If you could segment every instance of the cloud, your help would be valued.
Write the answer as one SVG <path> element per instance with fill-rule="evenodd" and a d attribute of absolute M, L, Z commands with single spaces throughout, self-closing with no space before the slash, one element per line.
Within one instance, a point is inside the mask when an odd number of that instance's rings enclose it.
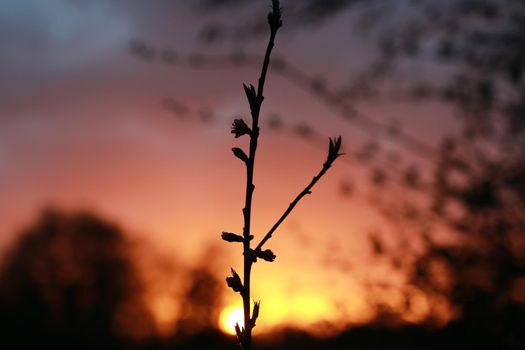
<path fill-rule="evenodd" d="M 85 65 L 105 55 L 108 48 L 117 47 L 130 36 L 131 23 L 124 12 L 120 12 L 109 2 L 104 1 L 26 0 L 14 1 L 0 0 L 0 40 L 4 47 L 0 56 L 0 71 L 4 74 L 37 71 L 53 71 Z"/>

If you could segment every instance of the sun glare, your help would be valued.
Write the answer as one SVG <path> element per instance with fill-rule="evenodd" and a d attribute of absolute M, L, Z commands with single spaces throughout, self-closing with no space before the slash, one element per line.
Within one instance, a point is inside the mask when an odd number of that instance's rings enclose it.
<path fill-rule="evenodd" d="M 224 308 L 220 314 L 219 321 L 219 325 L 222 331 L 228 334 L 236 335 L 235 328 L 235 324 L 239 324 L 240 328 L 244 326 L 244 317 L 243 308 L 240 306 L 229 306 Z"/>

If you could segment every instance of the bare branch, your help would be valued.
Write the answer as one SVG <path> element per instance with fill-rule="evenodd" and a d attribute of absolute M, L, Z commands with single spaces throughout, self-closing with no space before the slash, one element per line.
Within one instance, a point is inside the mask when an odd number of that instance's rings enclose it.
<path fill-rule="evenodd" d="M 330 139 L 329 144 L 329 150 L 327 158 L 321 170 L 303 190 L 299 194 L 290 205 L 260 242 L 255 249 L 255 251 L 260 251 L 263 246 L 272 236 L 275 231 L 292 211 L 302 198 L 307 194 L 311 194 L 311 190 L 314 186 L 321 178 L 327 171 L 333 163 L 341 154 L 339 153 L 341 145 L 341 137 L 334 139 Z"/>

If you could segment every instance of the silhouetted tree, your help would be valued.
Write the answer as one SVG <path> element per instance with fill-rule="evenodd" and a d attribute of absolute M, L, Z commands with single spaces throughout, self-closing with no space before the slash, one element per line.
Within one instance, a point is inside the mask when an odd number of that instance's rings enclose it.
<path fill-rule="evenodd" d="M 403 25 L 392 29 L 382 37 L 383 59 L 391 69 L 408 58 L 420 60 L 429 59 L 439 66 L 437 70 L 447 67 L 450 72 L 441 77 L 415 83 L 407 88 L 406 97 L 420 101 L 437 100 L 455 107 L 462 129 L 444 139 L 437 161 L 433 181 L 426 194 L 431 198 L 431 206 L 419 211 L 418 215 L 404 219 L 424 223 L 419 226 L 420 233 L 434 224 L 434 231 L 446 229 L 455 235 L 454 241 L 439 242 L 429 235 L 423 239 L 425 249 L 413 261 L 409 281 L 429 295 L 431 301 L 444 296 L 456 310 L 459 324 L 479 332 L 488 332 L 514 343 L 525 344 L 521 329 L 525 326 L 525 202 L 525 81 L 523 75 L 525 64 L 525 3 L 521 1 L 500 1 L 468 0 L 436 5 L 429 1 L 420 1 L 414 5 L 416 16 L 408 16 Z M 383 79 L 390 77 L 388 71 Z"/>
<path fill-rule="evenodd" d="M 208 266 L 197 266 L 187 272 L 187 281 L 189 281 L 189 285 L 184 294 L 180 303 L 181 307 L 181 316 L 178 321 L 177 329 L 180 335 L 189 335 L 194 334 L 203 330 L 213 329 L 217 327 L 218 313 L 222 294 L 224 289 L 222 284 L 210 270 Z"/>
<path fill-rule="evenodd" d="M 86 212 L 66 214 L 51 209 L 43 213 L 36 223 L 22 232 L 17 242 L 7 254 L 1 268 L 0 279 L 0 327 L 2 331 L 2 343 L 18 348 L 36 348 L 42 346 L 66 346 L 77 349 L 110 348 L 120 347 L 152 334 L 154 325 L 152 317 L 141 299 L 142 286 L 131 259 L 129 244 L 119 228 Z"/>

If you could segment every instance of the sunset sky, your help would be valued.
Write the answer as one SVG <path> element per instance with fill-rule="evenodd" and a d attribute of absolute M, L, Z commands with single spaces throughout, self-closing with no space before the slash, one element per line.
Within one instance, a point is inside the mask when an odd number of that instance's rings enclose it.
<path fill-rule="evenodd" d="M 256 82 L 258 69 L 234 66 L 218 69 L 194 69 L 141 60 L 129 52 L 130 41 L 140 40 L 160 49 L 173 49 L 182 55 L 196 53 L 219 55 L 242 49 L 250 53 L 262 54 L 267 36 L 262 35 L 234 43 L 227 41 L 206 46 L 198 38 L 202 28 L 211 21 L 229 25 L 238 20 L 225 10 L 210 14 L 199 9 L 195 1 L 138 1 L 0 0 L 0 254 L 13 244 L 21 227 L 30 224 L 42 208 L 49 205 L 67 209 L 86 208 L 123 226 L 132 238 L 188 266 L 200 260 L 210 246 L 218 250 L 214 272 L 225 277 L 231 266 L 241 271 L 241 248 L 220 242 L 220 231 L 241 232 L 245 182 L 243 165 L 231 155 L 231 147 L 247 147 L 247 139 L 234 139 L 229 127 L 235 117 L 243 116 L 248 121 L 248 110 L 241 84 Z M 347 158 L 338 162 L 296 209 L 268 245 L 278 256 L 273 264 L 261 262 L 254 266 L 253 297 L 262 300 L 260 327 L 288 325 L 306 327 L 325 320 L 340 325 L 366 321 L 373 316 L 367 304 L 366 284 L 382 281 L 402 284 L 402 278 L 372 256 L 368 233 L 379 232 L 390 244 L 395 242 L 384 219 L 371 202 L 374 196 L 392 195 L 392 190 L 382 193 L 370 187 L 371 168 L 363 166 L 353 156 L 374 138 L 355 128 L 326 105 L 281 75 L 270 72 L 263 106 L 261 135 L 256 164 L 253 232 L 261 238 L 299 192 L 319 170 L 326 156 L 323 150 L 297 136 L 277 132 L 265 124 L 275 113 L 287 124 L 308 123 L 322 136 L 342 136 Z M 283 1 L 285 26 L 277 41 L 275 53 L 314 78 L 322 78 L 328 87 L 337 90 L 377 55 L 375 34 L 355 31 L 360 12 L 346 11 L 321 25 L 286 28 L 287 1 Z M 402 125 L 403 130 L 436 148 L 441 137 L 455 129 L 448 110 L 444 106 L 394 101 L 361 103 L 358 108 L 367 116 L 386 125 L 392 123 Z M 379 135 L 383 152 L 378 161 L 393 167 L 414 164 L 430 171 L 432 163 L 404 150 L 394 141 Z M 175 114 L 162 107 L 162 100 L 169 96 L 191 109 L 186 113 Z M 150 302 L 159 320 L 170 320 L 160 299 Z M 208 124 L 199 123 L 196 113 L 210 110 L 215 118 Z M 224 307 L 241 303 L 237 294 L 225 292 Z M 427 309 L 423 300 L 408 319 L 416 321 Z M 341 195 L 341 183 L 352 184 L 352 196 Z M 402 305 L 401 295 L 385 296 L 395 305 Z M 404 85 L 403 75 L 395 82 Z"/>

